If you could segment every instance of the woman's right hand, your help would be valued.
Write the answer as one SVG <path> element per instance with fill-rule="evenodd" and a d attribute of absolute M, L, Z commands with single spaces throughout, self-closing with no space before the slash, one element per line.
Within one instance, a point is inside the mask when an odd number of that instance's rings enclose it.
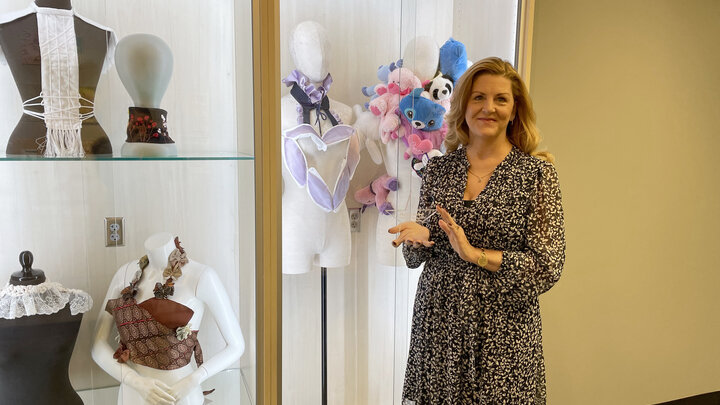
<path fill-rule="evenodd" d="M 430 236 L 430 232 L 429 229 L 415 222 L 410 221 L 408 222 L 404 222 L 387 230 L 392 234 L 399 234 L 398 238 L 392 241 L 392 246 L 397 247 L 404 243 L 404 244 L 415 247 L 425 246 L 428 247 L 434 245 L 434 242 L 429 240 Z"/>
<path fill-rule="evenodd" d="M 161 381 L 156 379 L 141 376 L 134 371 L 129 372 L 122 381 L 134 389 L 146 400 L 148 404 L 157 405 L 172 405 L 176 403 L 176 398 L 170 394 L 171 388 Z"/>

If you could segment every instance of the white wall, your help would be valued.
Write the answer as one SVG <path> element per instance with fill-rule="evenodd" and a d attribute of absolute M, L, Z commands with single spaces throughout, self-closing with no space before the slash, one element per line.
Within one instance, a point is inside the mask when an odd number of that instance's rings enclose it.
<path fill-rule="evenodd" d="M 514 64 L 515 54 L 516 31 L 517 27 L 518 0 L 453 0 L 453 34 L 455 39 L 462 42 L 466 45 L 469 60 L 474 62 L 489 56 L 497 56 Z"/>
<path fill-rule="evenodd" d="M 143 242 L 151 234 L 165 230 L 179 235 L 191 258 L 215 268 L 226 286 L 247 341 L 246 353 L 239 364 L 254 365 L 254 232 L 253 161 L 164 161 L 0 162 L 0 281 L 19 269 L 18 255 L 21 250 L 33 250 L 37 267 L 43 269 L 50 279 L 90 292 L 96 304 L 84 317 L 70 369 L 71 380 L 76 390 L 104 386 L 116 383 L 95 366 L 89 355 L 95 319 L 102 303 L 109 280 L 120 265 L 143 255 Z M 100 2 L 92 0 L 76 0 L 72 2 L 77 12 L 101 24 L 114 29 L 119 39 L 131 33 L 150 33 L 162 37 L 173 51 L 175 66 L 172 79 L 161 105 L 168 113 L 170 131 L 181 155 L 199 156 L 217 153 L 252 152 L 252 97 L 236 97 L 236 74 L 240 75 L 238 93 L 252 95 L 251 63 L 235 65 L 236 52 L 249 52 L 237 60 L 251 60 L 249 35 L 236 36 L 234 15 L 249 17 L 250 1 L 235 5 L 231 0 L 215 0 L 199 3 L 187 0 Z M 117 155 L 125 139 L 128 107 L 131 102 L 114 69 L 101 78 L 96 97 L 96 115 L 108 134 Z M 0 145 L 4 149 L 10 133 L 21 114 L 21 102 L 7 66 L 0 65 Z M 125 247 L 109 248 L 104 247 L 103 218 L 110 216 L 125 217 L 126 234 Z M 201 327 L 200 337 L 207 359 L 224 344 L 209 316 Z M 0 5 L 0 13 L 23 8 L 30 4 L 29 0 L 5 0 Z M 248 24 L 239 20 L 239 32 L 246 33 Z"/>

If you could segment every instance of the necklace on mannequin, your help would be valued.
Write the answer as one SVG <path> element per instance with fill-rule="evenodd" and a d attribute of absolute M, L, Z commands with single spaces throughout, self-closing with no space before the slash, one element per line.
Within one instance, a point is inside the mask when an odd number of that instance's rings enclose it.
<path fill-rule="evenodd" d="M 176 248 L 170 253 L 167 266 L 163 272 L 163 277 L 167 277 L 167 278 L 164 284 L 158 283 L 155 284 L 154 293 L 155 297 L 161 299 L 166 299 L 174 294 L 174 282 L 182 276 L 182 267 L 188 263 L 187 255 L 184 250 L 180 245 L 179 237 L 175 237 L 174 241 Z"/>
<path fill-rule="evenodd" d="M 168 299 L 168 297 L 174 295 L 174 282 L 182 276 L 182 267 L 189 262 L 185 251 L 181 246 L 178 236 L 174 240 L 176 248 L 169 254 L 167 267 L 163 270 L 163 277 L 167 277 L 164 283 L 156 282 L 153 292 L 156 299 Z M 143 274 L 144 269 L 149 265 L 149 260 L 147 254 L 139 260 L 138 264 L 139 268 L 129 286 L 122 290 L 121 294 L 124 299 L 128 299 L 134 297 L 138 290 L 138 284 Z"/>

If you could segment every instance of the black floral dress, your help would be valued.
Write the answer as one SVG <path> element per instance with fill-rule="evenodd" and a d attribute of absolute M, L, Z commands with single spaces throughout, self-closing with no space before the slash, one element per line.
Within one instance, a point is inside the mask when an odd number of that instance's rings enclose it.
<path fill-rule="evenodd" d="M 415 248 L 404 246 L 403 251 L 408 267 L 415 268 L 425 263 L 419 282 L 415 301 L 410 348 L 403 394 L 403 405 L 458 404 L 546 404 L 545 375 L 538 296 L 552 287 L 559 279 L 564 262 L 565 245 L 563 212 L 557 174 L 553 165 L 524 153 L 514 147 L 497 167 L 484 190 L 473 201 L 463 202 L 469 164 L 464 148 L 433 159 L 428 164 L 421 189 L 418 221 L 429 228 L 435 246 Z M 464 230 L 472 246 L 502 251 L 502 265 L 496 273 L 463 260 L 454 252 L 435 215 L 422 222 L 421 214 L 432 212 L 436 204 L 444 207 Z"/>

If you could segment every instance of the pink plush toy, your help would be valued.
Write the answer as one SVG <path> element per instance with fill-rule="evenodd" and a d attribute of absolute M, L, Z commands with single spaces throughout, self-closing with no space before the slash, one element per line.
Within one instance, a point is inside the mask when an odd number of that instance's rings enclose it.
<path fill-rule="evenodd" d="M 362 209 L 363 213 L 367 207 L 375 205 L 377 206 L 380 213 L 384 215 L 390 215 L 393 210 L 392 204 L 386 200 L 390 190 L 395 192 L 398 188 L 398 183 L 397 178 L 385 174 L 372 181 L 371 184 L 357 191 L 354 195 L 355 200 L 363 205 Z"/>
<path fill-rule="evenodd" d="M 404 154 L 404 159 L 407 160 L 411 157 L 414 157 L 418 159 L 421 159 L 423 155 L 427 154 L 431 150 L 435 148 L 432 141 L 428 139 L 422 139 L 417 133 L 413 133 L 403 139 L 407 141 L 407 148 Z"/>
<path fill-rule="evenodd" d="M 380 117 L 379 127 L 382 141 L 386 144 L 391 138 L 390 134 L 394 132 L 400 124 L 400 118 L 395 114 L 395 110 L 399 104 L 401 98 L 408 94 L 415 88 L 422 87 L 422 82 L 409 69 L 400 67 L 389 73 L 387 86 L 380 84 L 376 86 L 375 91 L 379 96 L 369 103 L 370 111 L 375 115 Z"/>

